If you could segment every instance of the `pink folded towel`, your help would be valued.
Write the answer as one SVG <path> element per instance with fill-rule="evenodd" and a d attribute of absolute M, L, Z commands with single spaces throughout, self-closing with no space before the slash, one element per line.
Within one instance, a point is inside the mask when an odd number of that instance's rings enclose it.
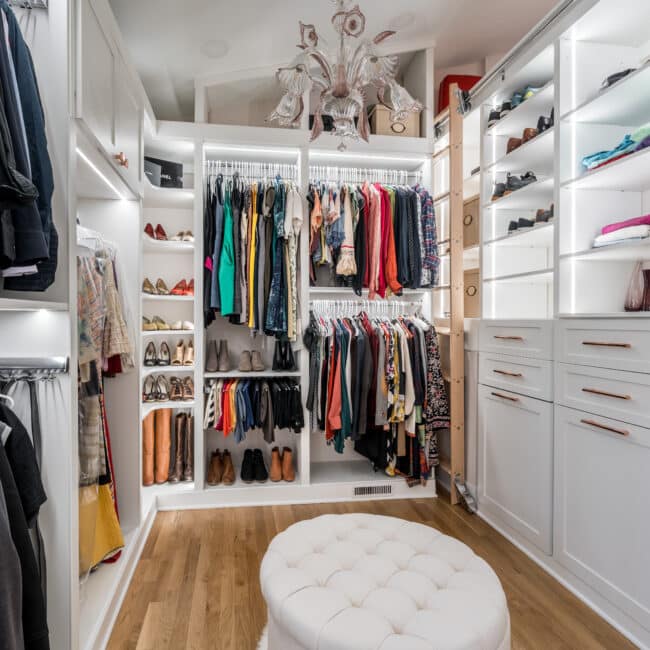
<path fill-rule="evenodd" d="M 650 215 L 646 215 L 639 217 L 633 218 L 628 220 L 608 225 L 602 228 L 601 234 L 605 235 L 606 234 L 628 227 L 632 226 L 645 225 L 650 225 Z"/>

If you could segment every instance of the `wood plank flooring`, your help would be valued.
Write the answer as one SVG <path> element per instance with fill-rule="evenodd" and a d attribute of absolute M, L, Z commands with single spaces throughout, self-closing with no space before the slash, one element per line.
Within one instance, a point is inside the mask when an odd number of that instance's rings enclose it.
<path fill-rule="evenodd" d="M 271 539 L 294 522 L 328 513 L 364 512 L 398 517 L 430 525 L 463 541 L 490 564 L 499 576 L 507 596 L 511 617 L 513 650 L 627 650 L 635 647 L 478 517 L 472 516 L 440 499 L 405 500 L 167 512 L 158 514 L 119 615 L 108 646 L 108 650 L 254 650 L 266 620 L 266 613 L 258 578 L 259 564 Z"/>

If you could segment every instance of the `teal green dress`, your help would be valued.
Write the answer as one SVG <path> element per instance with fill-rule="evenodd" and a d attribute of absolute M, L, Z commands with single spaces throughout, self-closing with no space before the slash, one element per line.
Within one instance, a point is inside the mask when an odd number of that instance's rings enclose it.
<path fill-rule="evenodd" d="M 218 275 L 219 287 L 221 302 L 221 315 L 228 316 L 234 313 L 235 269 L 234 231 L 233 233 L 234 224 L 232 214 L 231 195 L 231 191 L 229 187 L 226 192 L 224 204 L 224 227 L 223 240 L 219 264 Z"/>

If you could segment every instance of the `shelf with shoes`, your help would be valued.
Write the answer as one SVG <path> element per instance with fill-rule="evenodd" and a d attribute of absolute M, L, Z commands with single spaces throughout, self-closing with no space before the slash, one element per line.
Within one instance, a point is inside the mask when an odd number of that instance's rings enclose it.
<path fill-rule="evenodd" d="M 486 173 L 497 172 L 519 172 L 524 173 L 531 168 L 542 173 L 551 173 L 553 168 L 554 150 L 554 127 L 550 127 L 541 133 L 522 143 L 508 152 L 503 153 L 486 167 Z M 498 145 L 494 137 L 494 155 L 498 156 L 497 148 L 501 149 L 502 145 Z M 509 143 L 505 142 L 506 148 Z M 516 141 L 520 141 L 519 137 Z"/>
<path fill-rule="evenodd" d="M 498 119 L 492 126 L 488 126 L 485 130 L 485 135 L 515 137 L 519 136 L 524 129 L 536 125 L 540 115 L 549 115 L 554 105 L 555 82 L 551 79 L 529 98 L 510 109 L 506 115 Z M 512 97 L 503 99 L 504 102 L 512 102 Z M 552 68 L 548 72 L 549 76 L 553 75 Z M 529 88 L 526 83 L 522 88 Z M 488 124 L 490 118 L 488 114 Z"/>
<path fill-rule="evenodd" d="M 543 177 L 538 177 L 537 180 L 516 190 L 483 204 L 483 210 L 496 209 L 506 209 L 510 210 L 531 208 L 537 205 L 547 205 L 551 203 L 553 198 L 553 191 L 554 183 L 553 178 Z"/>

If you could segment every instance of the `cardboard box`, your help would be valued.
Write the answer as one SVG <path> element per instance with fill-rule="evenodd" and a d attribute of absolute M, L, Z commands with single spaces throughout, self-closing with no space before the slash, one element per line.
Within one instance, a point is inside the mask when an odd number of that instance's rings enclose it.
<path fill-rule="evenodd" d="M 155 158 L 147 156 L 145 156 L 145 166 L 147 162 L 153 163 L 161 167 L 160 180 L 160 187 L 171 188 L 183 188 L 183 167 L 182 163 L 178 163 Z"/>
<path fill-rule="evenodd" d="M 378 104 L 371 109 L 370 116 L 371 133 L 377 135 L 383 135 L 409 137 L 420 137 L 420 113 L 411 113 L 405 121 L 401 121 L 391 122 L 390 115 L 391 111 L 387 108 Z"/>

